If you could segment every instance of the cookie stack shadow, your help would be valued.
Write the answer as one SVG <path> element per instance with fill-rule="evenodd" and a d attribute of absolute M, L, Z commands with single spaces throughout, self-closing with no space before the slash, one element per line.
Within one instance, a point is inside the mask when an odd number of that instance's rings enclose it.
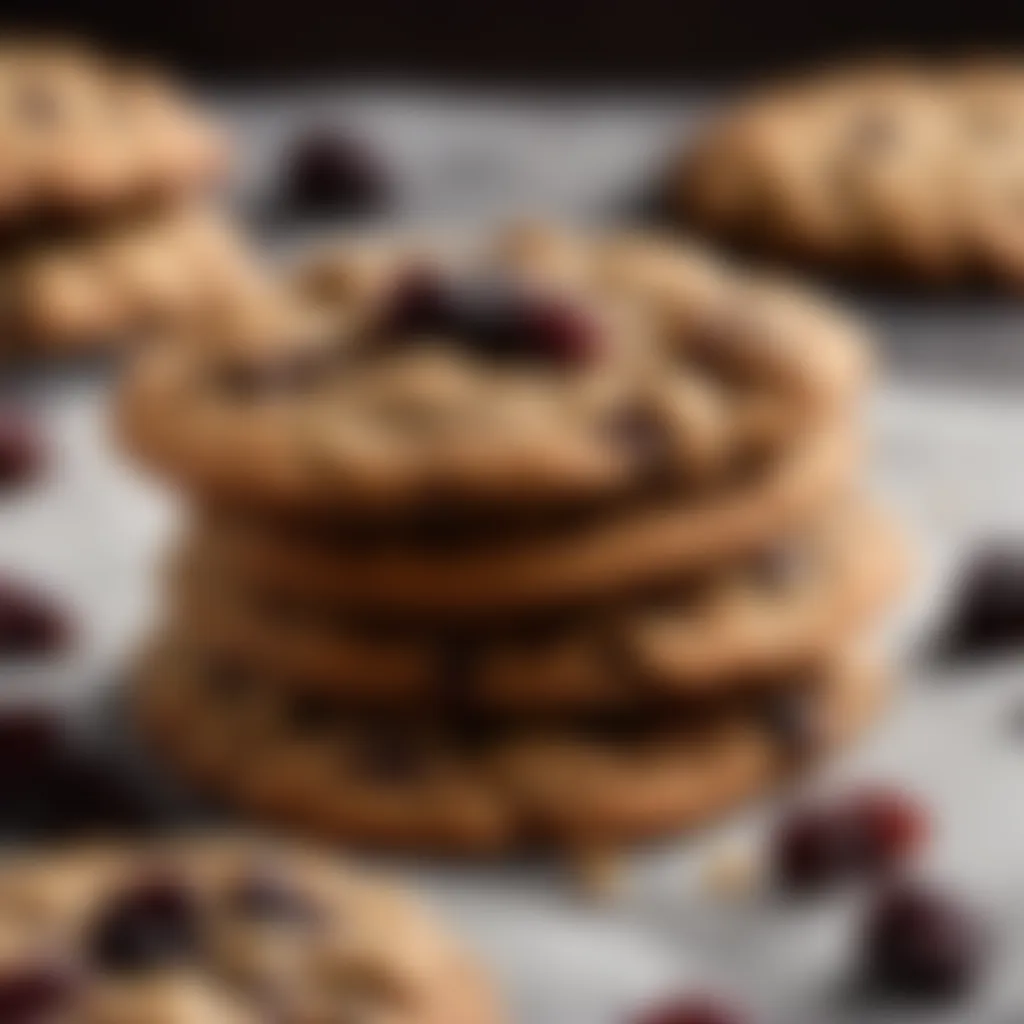
<path fill-rule="evenodd" d="M 4 157 L 0 175 L 0 364 L 90 352 L 128 342 L 135 332 L 177 322 L 224 301 L 256 278 L 256 264 L 244 242 L 208 202 L 210 189 L 227 169 L 226 141 L 160 71 L 65 40 L 8 38 L 0 42 L 0 132 Z"/>
<path fill-rule="evenodd" d="M 886 680 L 865 633 L 899 588 L 905 569 L 899 535 L 863 490 L 858 404 L 870 375 L 865 343 L 846 319 L 783 282 L 750 278 L 695 251 L 643 237 L 586 236 L 533 226 L 482 244 L 426 248 L 391 240 L 337 246 L 309 259 L 293 286 L 317 314 L 301 330 L 272 327 L 147 351 L 128 375 L 117 408 L 120 435 L 137 458 L 186 492 L 195 511 L 168 565 L 166 616 L 135 677 L 130 706 L 148 743 L 202 791 L 260 818 L 320 836 L 417 850 L 490 851 L 525 844 L 606 847 L 695 825 L 805 771 L 865 728 L 885 702 Z"/>

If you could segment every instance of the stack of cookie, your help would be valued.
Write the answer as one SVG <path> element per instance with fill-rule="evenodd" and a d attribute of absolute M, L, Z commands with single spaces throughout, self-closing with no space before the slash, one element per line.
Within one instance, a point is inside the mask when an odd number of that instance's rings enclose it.
<path fill-rule="evenodd" d="M 355 242 L 315 257 L 299 274 L 303 295 L 319 308 L 312 329 L 283 331 L 264 316 L 244 333 L 148 350 L 128 376 L 119 407 L 120 431 L 132 452 L 187 491 L 197 514 L 172 562 L 170 616 L 139 674 L 133 705 L 151 742 L 201 787 L 259 815 L 323 835 L 416 848 L 486 850 L 534 840 L 589 848 L 692 825 L 803 769 L 864 726 L 880 706 L 883 680 L 857 637 L 894 591 L 902 569 L 898 540 L 884 516 L 860 493 L 857 409 L 868 363 L 858 333 L 835 313 L 781 282 L 749 279 L 700 255 L 641 237 L 590 237 L 533 226 L 478 245 Z"/>
<path fill-rule="evenodd" d="M 12 40 L 0 43 L 0 358 L 75 351 L 107 344 L 140 327 L 188 314 L 251 278 L 254 269 L 244 246 L 227 225 L 201 205 L 200 196 L 225 167 L 225 144 L 168 82 L 152 70 L 107 58 L 74 43 Z"/>

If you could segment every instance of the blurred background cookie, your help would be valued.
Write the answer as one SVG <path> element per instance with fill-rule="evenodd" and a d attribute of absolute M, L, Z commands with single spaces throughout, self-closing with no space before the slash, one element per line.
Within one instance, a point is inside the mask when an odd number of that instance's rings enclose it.
<path fill-rule="evenodd" d="M 1024 124 L 1024 64 L 995 59 L 988 61 L 863 63 L 796 78 L 756 93 L 710 123 L 680 155 L 667 183 L 668 203 L 677 216 L 718 239 L 770 258 L 795 261 L 824 270 L 942 286 L 983 283 L 1017 291 L 1024 282 L 1024 249 L 1014 226 L 1024 167 L 1019 144 Z"/>

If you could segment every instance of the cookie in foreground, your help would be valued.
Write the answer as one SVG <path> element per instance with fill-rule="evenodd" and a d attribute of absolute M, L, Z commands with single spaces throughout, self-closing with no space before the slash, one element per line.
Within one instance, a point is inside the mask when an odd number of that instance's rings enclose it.
<path fill-rule="evenodd" d="M 380 881 L 302 847 L 237 836 L 181 838 L 142 845 L 89 845 L 6 853 L 0 863 L 0 1016 L 5 1021 L 60 1021 L 69 1024 L 199 1024 L 251 1024 L 268 1019 L 352 1021 L 391 1020 L 405 1024 L 496 1024 L 503 1019 L 491 989 L 477 965 L 414 900 Z"/>

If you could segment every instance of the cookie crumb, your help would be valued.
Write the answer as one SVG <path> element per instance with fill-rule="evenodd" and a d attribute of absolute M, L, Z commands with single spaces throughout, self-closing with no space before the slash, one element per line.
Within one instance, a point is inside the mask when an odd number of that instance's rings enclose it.
<path fill-rule="evenodd" d="M 762 860 L 750 844 L 733 841 L 719 845 L 711 854 L 703 866 L 702 875 L 702 887 L 709 893 L 721 898 L 736 899 L 746 897 L 759 886 L 763 873 Z"/>

